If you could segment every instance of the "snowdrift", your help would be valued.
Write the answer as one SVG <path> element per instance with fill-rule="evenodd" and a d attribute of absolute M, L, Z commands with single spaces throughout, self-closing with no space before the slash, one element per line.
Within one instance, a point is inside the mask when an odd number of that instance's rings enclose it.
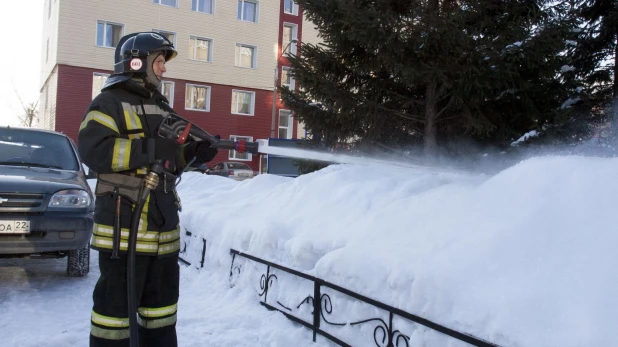
<path fill-rule="evenodd" d="M 404 169 L 382 165 L 335 165 L 295 179 L 266 175 L 240 182 L 216 176 L 186 172 L 178 188 L 183 204 L 181 215 L 183 257 L 195 267 L 200 267 L 204 239 L 207 243 L 203 267 L 209 269 L 198 281 L 209 281 L 209 273 L 230 273 L 232 248 L 304 272 L 448 327 L 503 346 L 618 346 L 618 335 L 612 334 L 618 305 L 618 282 L 614 273 L 618 265 L 618 218 L 618 159 L 574 157 L 544 157 L 526 160 L 494 176 Z M 271 299 L 293 308 L 313 290 L 297 279 L 282 276 L 278 281 L 279 291 Z M 347 322 L 380 315 L 365 306 L 345 300 L 333 301 L 332 321 Z M 430 346 L 452 346 L 467 345 L 442 335 L 401 323 L 411 338 L 410 346 L 422 341 Z M 252 293 L 258 292 L 260 278 L 266 268 L 247 262 L 230 284 Z M 373 345 L 373 327 L 348 328 L 330 330 L 340 338 L 354 345 Z"/>

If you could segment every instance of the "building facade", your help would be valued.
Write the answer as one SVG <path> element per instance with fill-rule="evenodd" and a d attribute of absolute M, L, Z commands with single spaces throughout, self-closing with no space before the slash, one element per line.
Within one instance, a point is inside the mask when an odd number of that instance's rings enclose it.
<path fill-rule="evenodd" d="M 179 55 L 168 63 L 162 90 L 177 113 L 211 133 L 227 139 L 245 139 L 251 141 L 272 137 L 290 139 L 304 137 L 304 130 L 274 94 L 275 85 L 285 85 L 293 89 L 297 87 L 288 72 L 287 53 L 296 54 L 299 42 L 316 42 L 317 34 L 313 25 L 305 20 L 301 8 L 291 0 L 117 0 L 95 1 L 71 0 L 45 0 L 42 69 L 44 78 L 42 82 L 39 127 L 64 132 L 76 141 L 78 130 L 86 109 L 113 70 L 113 58 L 117 41 L 127 33 L 144 31 L 155 31 L 171 39 Z M 262 170 L 263 160 L 254 155 L 232 151 L 220 151 L 215 161 L 244 161 L 255 170 Z"/>

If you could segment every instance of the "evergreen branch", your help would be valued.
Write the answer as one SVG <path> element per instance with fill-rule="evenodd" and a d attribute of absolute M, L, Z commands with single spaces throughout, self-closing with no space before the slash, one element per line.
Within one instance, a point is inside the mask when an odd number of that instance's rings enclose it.
<path fill-rule="evenodd" d="M 402 118 L 414 121 L 424 122 L 424 118 L 422 117 L 411 115 L 407 113 L 390 109 L 378 104 L 377 103 L 377 108 L 378 108 L 391 113 Z"/>

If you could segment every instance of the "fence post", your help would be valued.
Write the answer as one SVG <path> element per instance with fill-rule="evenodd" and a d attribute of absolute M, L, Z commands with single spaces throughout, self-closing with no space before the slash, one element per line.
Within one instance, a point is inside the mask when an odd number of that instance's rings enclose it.
<path fill-rule="evenodd" d="M 199 267 L 203 268 L 205 259 L 205 256 L 207 244 L 207 241 L 204 237 L 203 240 L 203 246 L 201 258 L 201 266 Z"/>
<path fill-rule="evenodd" d="M 233 269 L 236 253 L 232 253 L 232 257 L 233 256 L 231 264 L 229 277 L 231 281 L 233 274 Z"/>
<path fill-rule="evenodd" d="M 388 335 L 388 347 L 394 347 L 393 334 L 393 312 L 391 311 L 389 311 L 389 316 Z"/>
<path fill-rule="evenodd" d="M 320 284 L 317 279 L 314 280 L 314 284 L 313 317 L 313 342 L 316 342 L 317 333 L 320 327 L 321 302 L 321 291 Z"/>

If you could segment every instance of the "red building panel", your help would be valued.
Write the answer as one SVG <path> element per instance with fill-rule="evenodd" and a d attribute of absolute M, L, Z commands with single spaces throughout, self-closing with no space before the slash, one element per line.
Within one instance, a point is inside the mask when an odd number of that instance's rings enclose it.
<path fill-rule="evenodd" d="M 94 70 L 86 68 L 75 67 L 64 65 L 59 65 L 57 70 L 58 76 L 56 107 L 56 117 L 55 130 L 66 134 L 77 142 L 77 137 L 80 125 L 86 111 L 92 99 L 92 83 Z"/>

